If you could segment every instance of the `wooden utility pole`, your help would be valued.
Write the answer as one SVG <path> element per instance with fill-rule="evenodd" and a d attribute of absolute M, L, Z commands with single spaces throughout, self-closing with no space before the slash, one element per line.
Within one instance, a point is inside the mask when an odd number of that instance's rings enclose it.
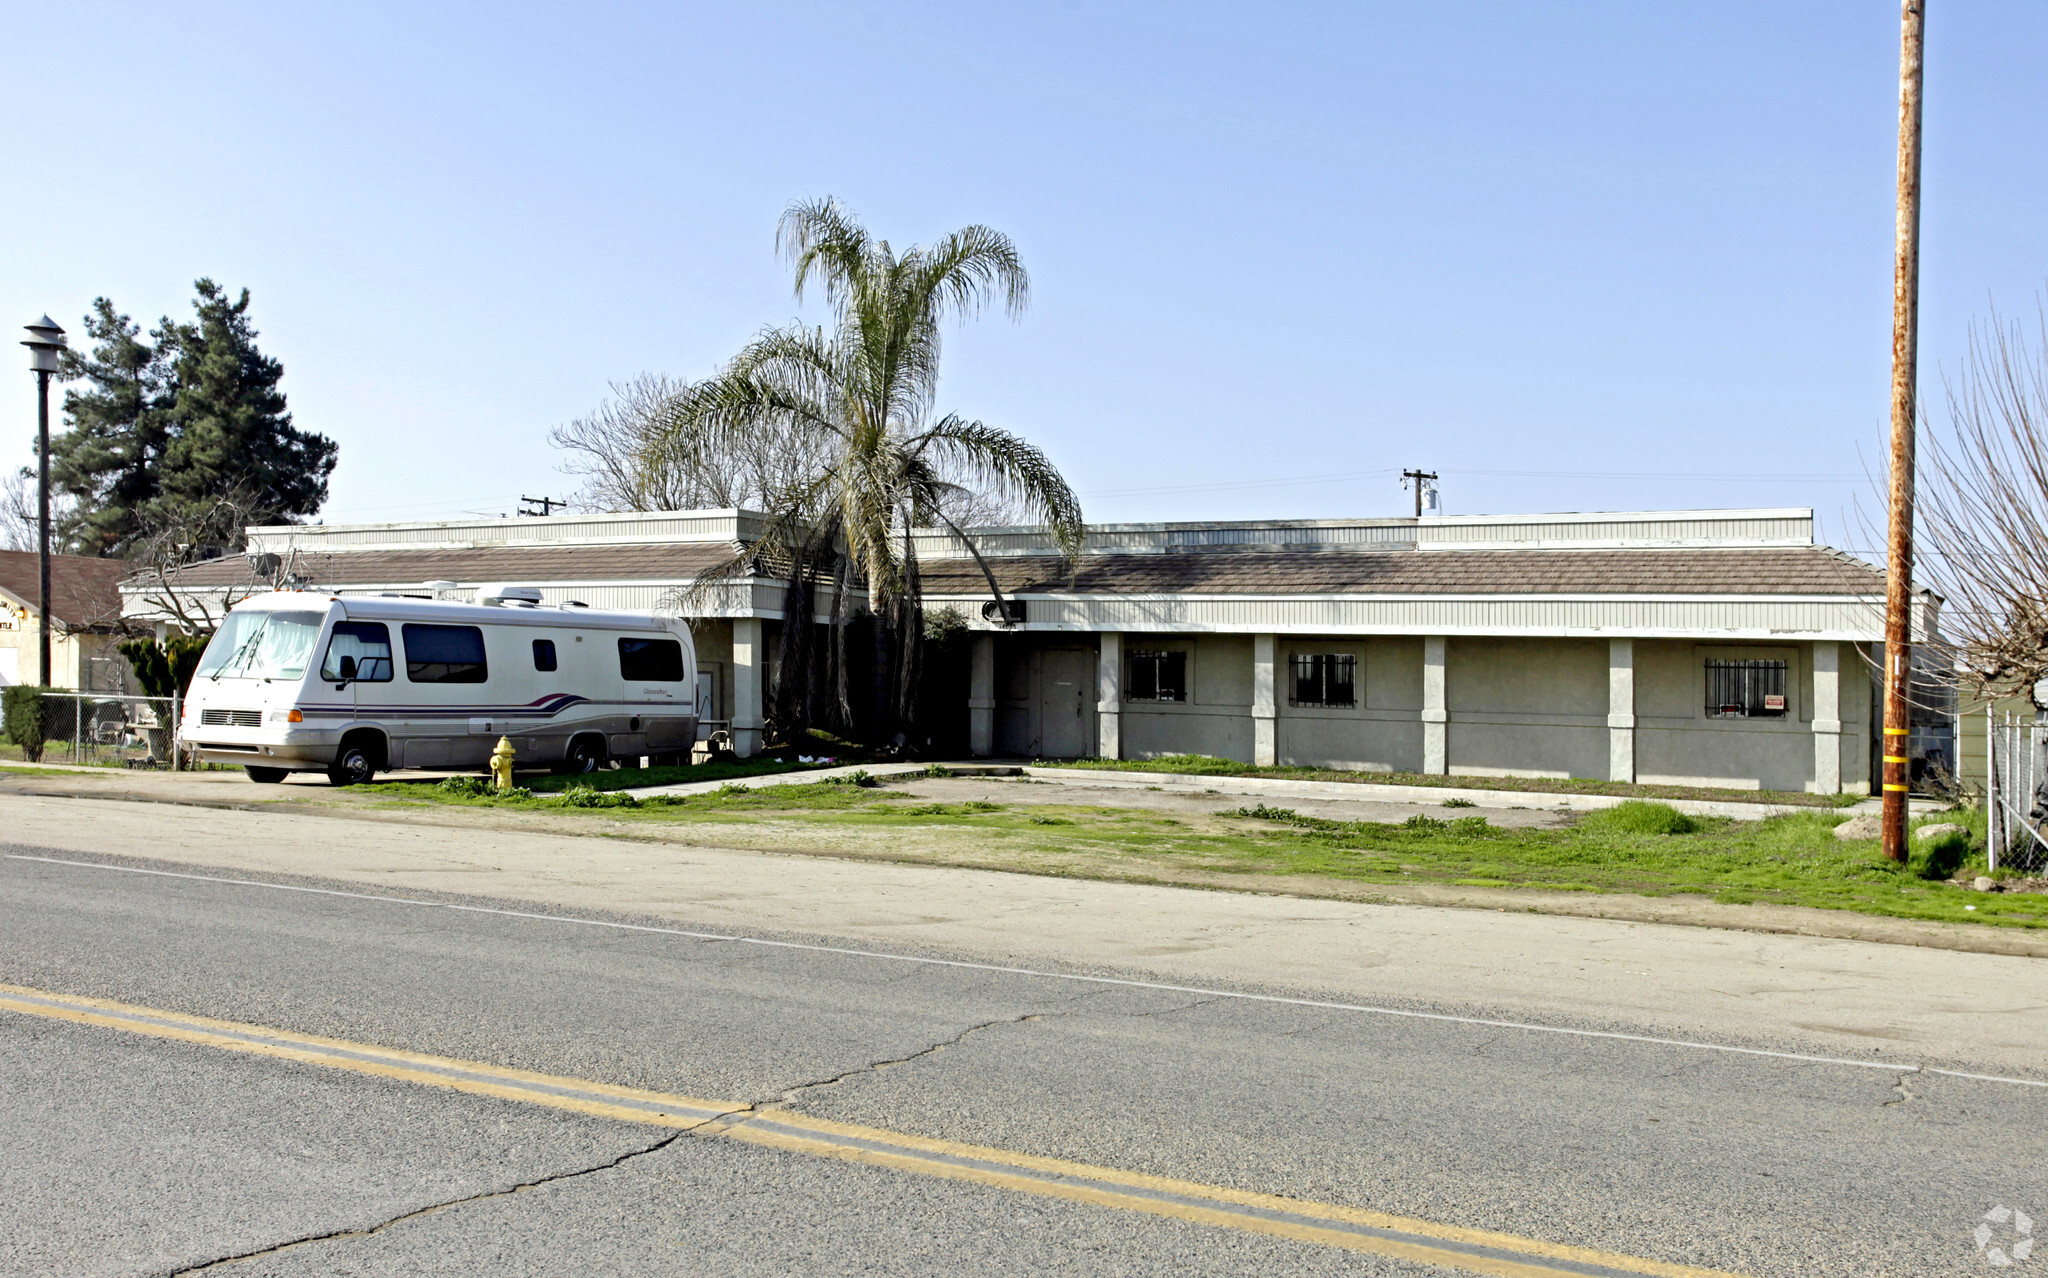
<path fill-rule="evenodd" d="M 1911 625 L 1916 403 L 1924 0 L 1903 0 L 1896 211 L 1896 237 L 1887 580 L 1882 789 L 1882 848 L 1893 861 L 1906 860 L 1911 702 Z"/>
<path fill-rule="evenodd" d="M 1436 472 L 1422 472 L 1418 470 L 1403 471 L 1404 486 L 1409 481 L 1413 481 L 1415 493 L 1415 514 L 1418 519 L 1422 516 L 1426 484 L 1433 484 L 1439 477 Z"/>

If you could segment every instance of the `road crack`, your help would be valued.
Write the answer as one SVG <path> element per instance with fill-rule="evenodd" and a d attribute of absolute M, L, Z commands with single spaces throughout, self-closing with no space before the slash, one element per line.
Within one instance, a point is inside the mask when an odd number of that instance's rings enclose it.
<path fill-rule="evenodd" d="M 393 1227 L 416 1219 L 473 1203 L 516 1195 L 546 1185 L 615 1169 L 628 1162 L 662 1150 L 690 1133 L 686 1128 L 650 1144 L 629 1150 L 609 1160 L 586 1167 L 550 1174 L 504 1188 L 465 1196 L 408 1211 L 367 1227 L 334 1230 L 308 1235 L 250 1251 L 220 1257 L 168 1271 L 165 1278 L 178 1278 L 273 1255 L 316 1243 L 353 1240 L 371 1237 Z"/>
<path fill-rule="evenodd" d="M 1119 1014 L 1133 1019 L 1162 1017 L 1219 1002 L 1219 998 L 1203 998 L 1169 1007 Z"/>
<path fill-rule="evenodd" d="M 798 1084 L 785 1089 L 779 1095 L 777 1104 L 793 1104 L 801 1093 L 835 1086 L 844 1081 L 865 1074 L 878 1073 L 934 1055 L 959 1044 L 974 1035 L 999 1026 L 1039 1021 L 1046 1018 L 1047 1013 L 1032 1013 L 994 1019 L 968 1026 L 957 1035 L 901 1057 L 871 1062 L 828 1077 Z M 738 1119 L 742 1115 L 727 1115 L 723 1121 Z"/>

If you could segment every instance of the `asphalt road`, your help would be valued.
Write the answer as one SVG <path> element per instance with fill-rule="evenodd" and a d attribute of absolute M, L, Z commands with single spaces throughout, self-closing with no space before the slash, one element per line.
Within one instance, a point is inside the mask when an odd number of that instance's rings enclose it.
<path fill-rule="evenodd" d="M 331 893 L 26 860 L 11 846 L 0 860 L 0 983 L 47 995 L 84 997 L 341 1041 L 334 1065 L 278 1047 L 257 1055 L 180 1021 L 158 1034 L 0 1002 L 0 1273 L 44 1275 L 1436 1274 L 1446 1269 L 1186 1209 L 1138 1210 L 1068 1181 L 1055 1193 L 966 1167 L 743 1135 L 778 1114 L 988 1148 L 1020 1168 L 1035 1156 L 1192 1183 L 1220 1196 L 1248 1192 L 1637 1257 L 1606 1272 L 1661 1272 L 1653 1262 L 1757 1275 L 1926 1275 L 1988 1271 L 1973 1232 L 1990 1208 L 2014 1206 L 2048 1225 L 2048 1088 L 1664 1044 L 1116 984 L 1117 972 L 1031 974 L 833 951 L 834 937 L 785 936 L 781 947 L 686 936 L 673 920 L 559 920 L 380 901 L 353 885 Z M 351 1043 L 599 1084 L 711 1099 L 734 1110 L 730 1123 L 662 1126 L 537 1102 L 519 1087 L 460 1091 L 350 1062 Z M 2017 1242 L 2016 1225 L 2000 1221 L 1989 1246 Z M 1407 1007 L 1457 1017 L 1469 1007 Z"/>

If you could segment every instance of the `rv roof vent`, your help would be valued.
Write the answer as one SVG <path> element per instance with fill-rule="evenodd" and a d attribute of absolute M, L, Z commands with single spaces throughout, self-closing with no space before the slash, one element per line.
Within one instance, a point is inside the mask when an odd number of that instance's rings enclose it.
<path fill-rule="evenodd" d="M 536 607 L 542 602 L 542 592 L 538 587 L 504 584 L 491 584 L 478 587 L 477 602 L 490 606 L 513 606 Z"/>
<path fill-rule="evenodd" d="M 429 597 L 436 599 L 442 598 L 446 592 L 451 592 L 459 588 L 456 582 L 444 580 L 432 580 L 422 583 L 422 588 L 429 592 Z"/>
<path fill-rule="evenodd" d="M 587 609 L 590 605 L 583 601 L 577 600 L 566 600 L 560 606 L 565 609 L 572 608 Z"/>

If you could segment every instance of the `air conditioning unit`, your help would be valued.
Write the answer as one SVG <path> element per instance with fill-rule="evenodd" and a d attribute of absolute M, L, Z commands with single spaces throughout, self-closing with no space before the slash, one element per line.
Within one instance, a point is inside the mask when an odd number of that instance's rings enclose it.
<path fill-rule="evenodd" d="M 1017 599 L 1007 599 L 1000 601 L 992 600 L 982 605 L 982 616 L 984 620 L 1001 625 L 1020 625 L 1024 623 L 1026 616 L 1025 602 Z"/>
<path fill-rule="evenodd" d="M 476 601 L 487 606 L 538 607 L 542 601 L 542 591 L 537 587 L 498 583 L 479 586 Z"/>

